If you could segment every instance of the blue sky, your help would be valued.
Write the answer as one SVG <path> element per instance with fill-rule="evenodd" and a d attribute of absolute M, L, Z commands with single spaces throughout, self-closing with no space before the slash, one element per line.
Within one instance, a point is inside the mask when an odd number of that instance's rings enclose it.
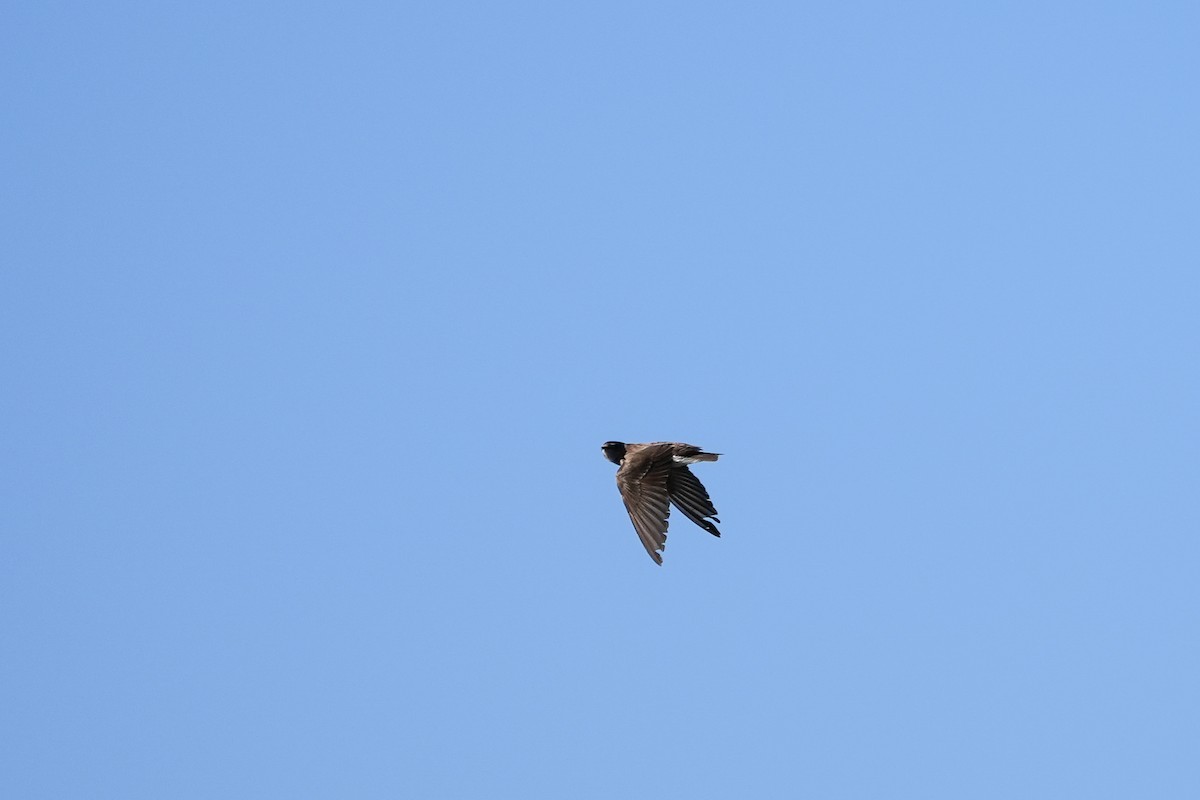
<path fill-rule="evenodd" d="M 16 798 L 467 798 L 471 797 L 1188 798 L 1200 796 L 1199 322 L 1200 13 L 1189 3 L 767 3 L 47 4 L 9 6 L 0 23 L 4 267 L 0 280 L 3 556 L 0 560 L 0 795 Z M 697 468 L 722 515 L 720 541 L 676 518 L 661 569 L 645 557 L 598 448 L 607 439 L 688 441 L 727 455 Z"/>

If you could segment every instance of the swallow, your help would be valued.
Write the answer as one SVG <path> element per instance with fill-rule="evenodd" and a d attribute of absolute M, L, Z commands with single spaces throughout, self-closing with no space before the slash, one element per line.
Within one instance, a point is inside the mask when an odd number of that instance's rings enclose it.
<path fill-rule="evenodd" d="M 694 445 L 670 442 L 642 443 L 638 444 L 610 441 L 601 445 L 602 452 L 609 461 L 619 465 L 616 475 L 617 485 L 636 532 L 651 558 L 658 564 L 662 564 L 661 552 L 665 547 L 670 503 L 694 523 L 715 536 L 720 537 L 719 529 L 708 519 L 720 521 L 706 489 L 687 466 L 698 462 L 717 461 L 720 454 L 704 452 Z"/>

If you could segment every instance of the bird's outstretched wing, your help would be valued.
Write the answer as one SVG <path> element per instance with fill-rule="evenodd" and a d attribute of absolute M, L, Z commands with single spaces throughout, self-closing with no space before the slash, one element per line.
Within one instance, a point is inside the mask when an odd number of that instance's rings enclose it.
<path fill-rule="evenodd" d="M 705 517 L 710 518 L 718 522 L 717 511 L 713 505 L 706 489 L 695 475 L 685 466 L 678 466 L 668 472 L 667 489 L 671 503 L 696 524 L 713 535 L 719 537 L 720 533 L 716 526 Z"/>
<path fill-rule="evenodd" d="M 676 471 L 670 447 L 656 444 L 628 453 L 616 474 L 617 484 L 635 529 L 645 548 L 653 560 L 661 566 L 662 562 L 661 551 L 665 548 L 670 496 L 668 484 L 672 472 Z"/>

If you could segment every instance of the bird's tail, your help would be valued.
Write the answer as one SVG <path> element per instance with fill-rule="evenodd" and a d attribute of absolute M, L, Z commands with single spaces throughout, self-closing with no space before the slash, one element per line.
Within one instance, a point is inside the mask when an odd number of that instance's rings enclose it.
<path fill-rule="evenodd" d="M 719 456 L 723 454 L 704 452 L 702 451 L 691 457 L 698 461 L 710 461 L 714 462 L 718 460 Z"/>

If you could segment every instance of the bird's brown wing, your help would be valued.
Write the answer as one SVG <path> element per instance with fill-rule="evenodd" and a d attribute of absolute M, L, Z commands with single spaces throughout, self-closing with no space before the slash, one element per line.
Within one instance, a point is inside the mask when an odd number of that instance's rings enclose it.
<path fill-rule="evenodd" d="M 668 481 L 674 464 L 669 446 L 651 445 L 627 454 L 616 475 L 617 484 L 635 529 L 645 548 L 653 560 L 661 566 L 662 560 L 661 552 L 665 547 L 669 510 L 669 500 Z"/>
<path fill-rule="evenodd" d="M 679 466 L 669 471 L 667 486 L 670 502 L 693 522 L 713 535 L 719 537 L 720 533 L 716 526 L 705 517 L 710 517 L 719 522 L 716 516 L 717 512 L 710 499 L 708 492 L 696 476 L 685 466 Z"/>

